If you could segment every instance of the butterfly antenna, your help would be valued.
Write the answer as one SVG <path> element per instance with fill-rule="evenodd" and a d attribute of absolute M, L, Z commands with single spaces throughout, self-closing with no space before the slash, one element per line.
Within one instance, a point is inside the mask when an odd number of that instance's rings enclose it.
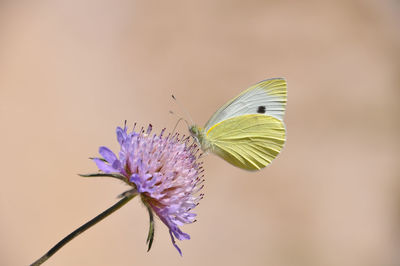
<path fill-rule="evenodd" d="M 192 125 L 194 125 L 193 119 L 191 117 L 187 111 L 187 109 L 183 108 L 183 107 L 173 94 L 171 95 L 172 97 L 178 105 L 179 107 L 185 114 L 189 119 L 190 120 Z M 185 120 L 187 124 L 188 124 L 187 120 Z"/>
<path fill-rule="evenodd" d="M 170 112 L 172 115 L 176 115 L 178 118 L 178 119 L 174 127 L 171 135 L 173 135 L 178 125 L 181 121 L 184 121 L 187 125 L 189 128 L 189 125 L 187 121 L 187 120 L 182 117 L 178 117 L 174 112 L 170 111 Z"/>

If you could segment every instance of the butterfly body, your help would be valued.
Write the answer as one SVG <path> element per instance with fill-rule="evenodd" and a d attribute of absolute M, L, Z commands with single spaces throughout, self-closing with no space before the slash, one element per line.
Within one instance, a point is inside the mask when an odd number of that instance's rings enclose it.
<path fill-rule="evenodd" d="M 203 151 L 207 152 L 210 151 L 237 167 L 247 170 L 259 170 L 269 164 L 280 152 L 285 142 L 286 134 L 283 118 L 286 105 L 286 80 L 279 78 L 262 81 L 252 86 L 224 105 L 209 119 L 204 128 L 193 125 L 189 127 L 189 131 L 201 146 Z"/>

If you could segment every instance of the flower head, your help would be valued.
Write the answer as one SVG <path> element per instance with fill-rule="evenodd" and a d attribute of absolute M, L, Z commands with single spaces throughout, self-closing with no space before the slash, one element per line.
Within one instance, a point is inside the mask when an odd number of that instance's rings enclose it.
<path fill-rule="evenodd" d="M 151 222 L 150 231 L 154 228 L 152 224 L 152 212 L 154 211 L 159 218 L 169 229 L 172 242 L 182 256 L 181 250 L 175 243 L 174 235 L 178 240 L 190 239 L 189 235 L 181 231 L 179 225 L 194 223 L 196 214 L 190 211 L 198 205 L 204 194 L 197 194 L 202 188 L 203 179 L 201 162 L 198 162 L 198 147 L 188 138 L 180 139 L 178 134 L 163 136 L 165 129 L 158 135 L 150 135 L 153 126 L 149 125 L 147 132 L 142 129 L 138 132 L 133 131 L 128 134 L 126 126 L 122 130 L 119 126 L 116 131 L 118 141 L 121 147 L 118 158 L 108 147 L 100 147 L 99 152 L 103 158 L 95 158 L 94 160 L 101 171 L 107 174 L 120 174 L 123 180 L 139 193 L 143 202 L 148 208 Z M 149 248 L 150 250 L 153 233 L 149 232 L 150 243 Z"/>

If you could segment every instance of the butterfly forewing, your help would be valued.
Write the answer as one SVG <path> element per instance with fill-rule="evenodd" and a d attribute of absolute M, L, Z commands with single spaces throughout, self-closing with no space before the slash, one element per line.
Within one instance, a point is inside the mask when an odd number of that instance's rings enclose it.
<path fill-rule="evenodd" d="M 209 120 L 204 127 L 207 131 L 215 125 L 222 121 L 226 120 L 233 117 L 250 114 L 262 114 L 275 117 L 280 120 L 283 120 L 287 98 L 286 91 L 286 81 L 281 78 L 275 78 L 262 81 L 250 87 L 235 98 L 220 108 Z"/>

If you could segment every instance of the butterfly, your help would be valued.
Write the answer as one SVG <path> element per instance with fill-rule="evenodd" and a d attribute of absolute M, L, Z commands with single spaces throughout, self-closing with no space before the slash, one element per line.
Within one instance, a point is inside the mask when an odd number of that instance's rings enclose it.
<path fill-rule="evenodd" d="M 206 152 L 211 152 L 219 156 L 236 167 L 252 171 L 259 170 L 270 164 L 273 159 L 279 154 L 284 145 L 286 137 L 286 132 L 283 120 L 287 99 L 287 84 L 284 78 L 274 78 L 262 81 L 250 87 L 233 99 L 225 104 L 214 113 L 203 128 L 193 125 L 189 126 L 189 131 L 201 146 L 202 150 Z"/>

